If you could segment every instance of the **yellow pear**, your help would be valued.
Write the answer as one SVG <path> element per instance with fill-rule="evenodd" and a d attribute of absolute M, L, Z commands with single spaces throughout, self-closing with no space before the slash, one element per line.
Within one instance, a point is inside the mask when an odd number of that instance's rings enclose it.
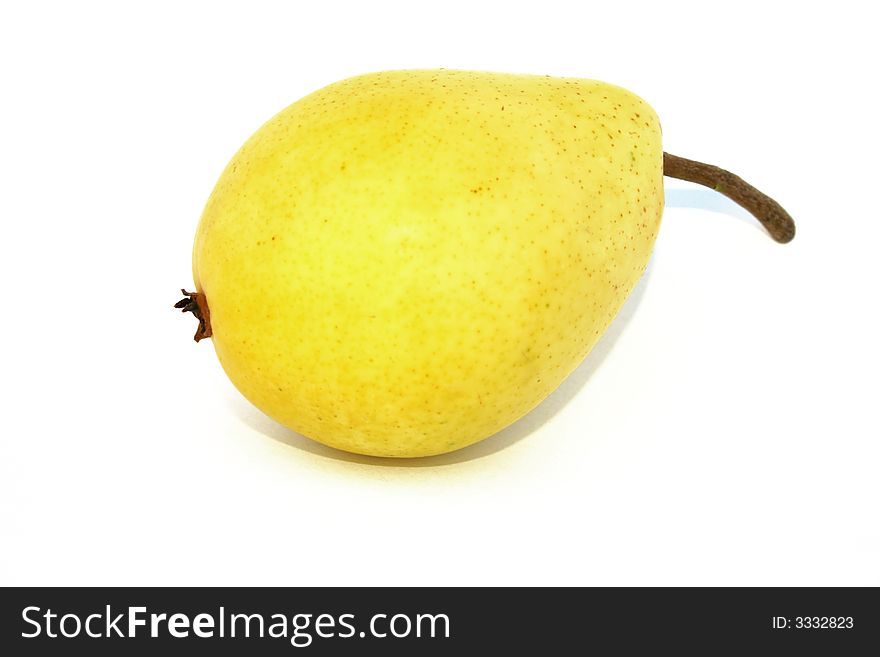
<path fill-rule="evenodd" d="M 729 194 L 754 211 L 773 216 L 777 206 L 724 170 L 663 155 L 659 118 L 643 100 L 622 88 L 593 80 L 441 70 L 412 70 L 370 74 L 335 83 L 292 104 L 260 128 L 230 161 L 208 201 L 197 230 L 192 261 L 196 290 L 176 305 L 200 317 L 199 339 L 210 336 L 226 374 L 247 399 L 281 424 L 329 446 L 364 454 L 400 457 L 426 456 L 455 450 L 494 434 L 531 410 L 579 365 L 614 317 L 648 263 L 663 211 L 663 166 Z M 777 214 L 766 222 L 784 242 L 791 223 Z"/>

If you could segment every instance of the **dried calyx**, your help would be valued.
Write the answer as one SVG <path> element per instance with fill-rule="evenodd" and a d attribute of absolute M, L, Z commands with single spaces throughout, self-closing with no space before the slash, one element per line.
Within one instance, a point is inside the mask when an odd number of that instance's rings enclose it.
<path fill-rule="evenodd" d="M 173 306 L 179 309 L 183 312 L 191 312 L 199 320 L 199 325 L 194 337 L 195 342 L 212 336 L 212 331 L 210 319 L 210 313 L 206 298 L 203 292 L 188 292 L 184 289 L 180 291 L 186 296 Z"/>

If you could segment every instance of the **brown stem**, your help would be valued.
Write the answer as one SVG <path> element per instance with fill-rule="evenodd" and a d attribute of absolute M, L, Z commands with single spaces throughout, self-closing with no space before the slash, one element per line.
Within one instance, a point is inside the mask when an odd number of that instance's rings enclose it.
<path fill-rule="evenodd" d="M 183 312 L 192 312 L 195 317 L 199 320 L 199 325 L 194 337 L 196 342 L 212 336 L 212 329 L 210 319 L 210 312 L 204 292 L 187 292 L 183 289 L 180 290 L 186 296 L 173 306 L 179 309 Z"/>
<path fill-rule="evenodd" d="M 795 225 L 791 216 L 774 200 L 746 182 L 738 176 L 718 167 L 664 153 L 664 175 L 700 184 L 713 189 L 726 196 L 747 210 L 761 222 L 773 239 L 781 243 L 787 243 L 795 237 Z"/>

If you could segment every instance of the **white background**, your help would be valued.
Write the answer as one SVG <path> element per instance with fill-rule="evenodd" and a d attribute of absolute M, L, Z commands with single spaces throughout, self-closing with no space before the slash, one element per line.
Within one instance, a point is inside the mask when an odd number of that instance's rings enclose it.
<path fill-rule="evenodd" d="M 880 237 L 878 202 L 877 42 L 867 3 L 736 3 L 735 11 L 700 2 L 444 3 L 247 2 L 23 3 L 0 10 L 0 179 L 3 409 L 0 415 L 0 584 L 147 585 L 516 584 L 659 585 L 880 585 L 877 248 Z M 592 77 L 626 86 L 650 101 L 661 117 L 667 151 L 730 168 L 780 200 L 798 221 L 798 237 L 786 247 L 774 243 L 749 216 L 712 192 L 670 180 L 664 224 L 648 272 L 601 343 L 575 373 L 537 410 L 501 434 L 459 453 L 415 462 L 381 461 L 331 451 L 274 424 L 241 398 L 222 373 L 210 343 L 193 344 L 194 320 L 171 310 L 181 286 L 191 287 L 190 245 L 202 206 L 222 168 L 245 138 L 278 110 L 318 87 L 360 72 L 412 67 L 442 67 Z"/>

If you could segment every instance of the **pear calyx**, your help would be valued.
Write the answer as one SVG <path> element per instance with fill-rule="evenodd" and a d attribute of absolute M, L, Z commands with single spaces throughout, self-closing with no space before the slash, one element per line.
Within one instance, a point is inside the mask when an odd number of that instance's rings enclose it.
<path fill-rule="evenodd" d="M 198 328 L 194 336 L 196 342 L 212 336 L 212 329 L 210 319 L 210 312 L 204 292 L 188 292 L 183 288 L 180 292 L 186 296 L 182 299 L 174 304 L 174 308 L 181 309 L 181 312 L 192 312 L 199 322 Z"/>
<path fill-rule="evenodd" d="M 791 216 L 784 210 L 780 204 L 736 175 L 719 167 L 675 156 L 664 152 L 663 157 L 664 175 L 706 186 L 726 196 L 748 211 L 762 224 L 773 239 L 780 243 L 790 242 L 795 237 L 795 223 Z"/>

